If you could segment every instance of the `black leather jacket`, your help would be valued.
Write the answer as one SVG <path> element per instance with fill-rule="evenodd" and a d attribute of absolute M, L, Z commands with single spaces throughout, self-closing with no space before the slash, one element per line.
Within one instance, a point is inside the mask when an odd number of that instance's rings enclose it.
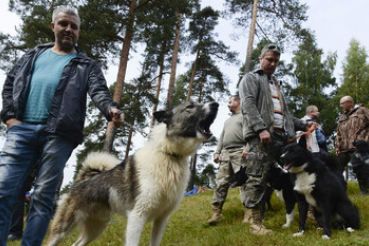
<path fill-rule="evenodd" d="M 83 133 L 86 111 L 87 92 L 92 100 L 110 122 L 109 109 L 112 107 L 118 107 L 118 103 L 113 102 L 101 69 L 95 61 L 87 56 L 84 52 L 77 48 L 77 56 L 70 61 L 64 68 L 59 84 L 56 89 L 53 99 L 47 123 L 46 132 L 57 134 L 67 138 L 78 144 L 82 143 L 83 139 Z M 27 100 L 34 63 L 38 55 L 47 49 L 52 47 L 54 43 L 39 45 L 27 52 L 17 63 L 7 75 L 2 94 L 3 103 L 3 107 L 1 111 L 1 117 L 4 123 L 11 118 L 15 118 L 21 121 Z"/>

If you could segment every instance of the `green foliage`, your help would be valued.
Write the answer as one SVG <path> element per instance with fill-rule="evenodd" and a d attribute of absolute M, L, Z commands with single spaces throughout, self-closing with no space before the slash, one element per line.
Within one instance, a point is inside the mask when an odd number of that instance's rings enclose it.
<path fill-rule="evenodd" d="M 216 186 L 216 173 L 215 171 L 216 169 L 213 164 L 207 164 L 203 170 L 201 171 L 200 175 L 197 176 L 197 180 L 195 181 L 195 185 L 208 187 L 213 188 Z"/>
<path fill-rule="evenodd" d="M 364 47 L 363 48 L 357 40 L 353 39 L 350 43 L 350 47 L 348 51 L 347 50 L 347 55 L 343 64 L 343 84 L 339 87 L 337 97 L 340 98 L 343 96 L 350 95 L 354 99 L 355 103 L 360 104 L 364 104 L 367 108 L 369 105 L 369 64 L 367 63 L 367 59 L 368 55 Z"/>
<path fill-rule="evenodd" d="M 305 38 L 294 53 L 294 57 L 292 59 L 294 78 L 294 83 L 286 87 L 288 97 L 290 102 L 289 104 L 289 108 L 293 115 L 300 118 L 305 115 L 305 110 L 308 105 L 316 105 L 321 113 L 320 118 L 320 122 L 327 136 L 331 135 L 335 128 L 335 119 L 337 115 L 337 106 L 332 101 L 332 97 L 329 93 L 329 91 L 336 83 L 336 79 L 333 75 L 337 57 L 336 53 L 329 54 L 324 58 L 322 49 L 317 48 L 316 40 L 313 34 L 306 32 L 305 34 Z"/>
<path fill-rule="evenodd" d="M 304 236 L 300 237 L 293 237 L 292 234 L 298 231 L 298 212 L 295 213 L 294 220 L 290 228 L 281 229 L 285 221 L 285 208 L 283 203 L 273 194 L 271 202 L 272 206 L 272 210 L 267 210 L 264 219 L 264 225 L 274 231 L 274 236 L 258 236 L 250 234 L 247 224 L 241 223 L 244 215 L 243 205 L 240 201 L 238 188 L 230 189 L 225 203 L 223 209 L 224 218 L 217 226 L 209 226 L 207 220 L 212 216 L 211 203 L 213 191 L 208 191 L 200 193 L 196 195 L 184 198 L 178 210 L 173 213 L 166 228 L 161 245 L 172 246 L 228 246 L 255 245 L 268 246 L 272 245 L 285 246 L 295 245 L 298 246 L 319 246 L 346 245 L 365 246 L 368 244 L 369 222 L 369 212 L 367 208 L 367 196 L 359 195 L 359 190 L 357 182 L 349 182 L 348 187 L 348 193 L 350 198 L 360 211 L 361 221 L 361 229 L 351 233 L 344 230 L 340 230 L 332 229 L 332 238 L 329 240 L 322 240 L 322 230 L 317 230 L 317 224 L 311 220 L 307 221 L 306 230 Z M 120 246 L 124 244 L 124 232 L 126 228 L 126 220 L 119 216 L 115 215 L 110 222 L 108 226 L 101 236 L 89 245 L 94 246 Z M 140 245 L 148 245 L 150 241 L 150 237 L 152 224 L 147 224 L 144 229 L 141 239 Z M 76 228 L 63 242 L 62 245 L 70 245 L 78 239 L 78 232 Z M 16 246 L 20 245 L 20 241 L 7 243 L 10 246 Z"/>

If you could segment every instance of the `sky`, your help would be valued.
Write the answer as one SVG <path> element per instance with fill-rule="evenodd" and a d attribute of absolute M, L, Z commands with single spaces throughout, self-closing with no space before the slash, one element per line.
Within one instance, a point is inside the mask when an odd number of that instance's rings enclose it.
<path fill-rule="evenodd" d="M 342 64 L 349 48 L 349 44 L 352 39 L 356 39 L 366 50 L 369 46 L 369 34 L 368 30 L 369 18 L 367 12 L 369 8 L 369 0 L 302 0 L 309 8 L 307 12 L 309 19 L 303 26 L 314 31 L 316 36 L 318 48 L 322 49 L 325 55 L 333 52 L 337 52 L 338 60 L 334 74 L 338 82 L 341 82 Z M 240 29 L 235 30 L 234 25 L 231 21 L 221 20 L 216 30 L 220 39 L 234 51 L 239 52 L 238 58 L 240 62 L 244 62 L 246 56 L 247 38 L 248 30 L 243 36 Z M 14 13 L 10 13 L 4 6 L 8 5 L 8 0 L 0 0 L 2 8 L 0 8 L 0 32 L 12 34 L 15 34 L 15 29 L 20 23 L 19 19 Z M 237 89 L 236 84 L 238 80 L 239 66 L 220 63 L 218 66 L 227 76 L 231 82 L 229 86 L 230 93 L 235 93 Z M 212 125 L 211 130 L 217 138 L 220 135 L 224 122 L 228 117 L 227 100 L 220 101 L 220 110 L 216 122 Z M 72 180 L 75 161 L 75 152 L 67 163 L 63 185 Z M 140 67 L 138 61 L 133 59 L 128 65 L 127 79 L 129 80 L 139 73 Z M 210 6 L 221 11 L 224 0 L 202 0 L 202 6 Z M 114 82 L 117 74 L 117 66 L 112 66 L 105 74 L 108 83 Z M 187 70 L 188 66 L 184 60 L 177 69 L 177 75 Z M 289 47 L 284 51 L 288 54 L 282 54 L 281 59 L 284 57 L 291 57 L 292 52 L 295 47 Z M 4 71 L 0 71 L 0 88 L 2 88 L 5 77 Z M 145 142 L 141 140 L 135 140 L 137 148 Z M 0 148 L 2 148 L 3 139 L 0 139 Z M 238 39 L 234 39 L 235 33 L 238 33 Z M 169 76 L 167 76 L 165 81 L 169 81 Z M 83 35 L 83 29 L 81 35 Z"/>

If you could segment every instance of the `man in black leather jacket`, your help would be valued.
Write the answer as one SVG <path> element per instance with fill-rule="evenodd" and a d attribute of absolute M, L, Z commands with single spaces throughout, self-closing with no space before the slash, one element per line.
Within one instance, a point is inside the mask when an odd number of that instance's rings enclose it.
<path fill-rule="evenodd" d="M 7 75 L 2 94 L 3 102 L 1 117 L 8 129 L 7 138 L 0 157 L 0 246 L 5 246 L 12 217 L 12 211 L 17 196 L 27 176 L 37 163 L 39 168 L 35 182 L 30 211 L 21 246 L 36 246 L 41 245 L 46 233 L 51 216 L 56 189 L 66 163 L 75 147 L 83 141 L 83 132 L 86 110 L 86 99 L 88 93 L 92 100 L 109 121 L 113 121 L 116 127 L 120 126 L 125 115 L 119 114 L 118 105 L 112 99 L 102 72 L 96 62 L 88 57 L 76 46 L 80 31 L 80 20 L 77 12 L 71 8 L 61 7 L 54 10 L 51 26 L 55 36 L 55 43 L 40 45 L 26 53 Z"/>

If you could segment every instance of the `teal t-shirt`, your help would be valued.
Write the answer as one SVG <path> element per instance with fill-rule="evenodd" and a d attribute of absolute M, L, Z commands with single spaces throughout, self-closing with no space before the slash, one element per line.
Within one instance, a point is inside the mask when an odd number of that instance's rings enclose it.
<path fill-rule="evenodd" d="M 22 121 L 29 123 L 36 123 L 43 124 L 47 121 L 53 97 L 60 80 L 64 67 L 78 54 L 73 53 L 62 55 L 55 54 L 51 49 L 48 49 L 38 56 L 35 62 L 31 80 L 27 103 Z"/>

